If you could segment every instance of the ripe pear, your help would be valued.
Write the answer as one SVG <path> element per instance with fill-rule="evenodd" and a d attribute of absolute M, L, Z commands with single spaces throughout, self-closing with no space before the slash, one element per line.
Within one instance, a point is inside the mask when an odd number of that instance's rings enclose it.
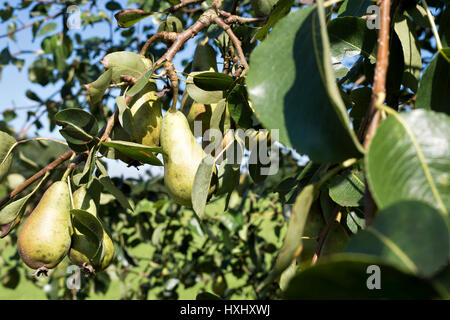
<path fill-rule="evenodd" d="M 66 182 L 60 181 L 52 184 L 50 188 L 46 191 L 38 204 L 24 224 L 19 234 L 18 241 L 18 252 L 23 261 L 30 267 L 37 270 L 38 274 L 54 267 L 65 257 L 69 250 L 71 243 L 70 197 L 69 188 Z"/>
<path fill-rule="evenodd" d="M 165 171 L 164 178 L 165 184 L 169 194 L 173 200 L 177 203 L 185 206 L 192 207 L 192 201 L 191 194 L 194 180 L 199 164 L 206 155 L 204 151 L 196 141 L 190 129 L 189 124 L 185 116 L 181 111 L 169 109 L 164 116 L 162 121 L 160 142 L 164 152 L 164 167 Z M 214 187 L 210 187 L 210 194 L 214 191 Z"/>
<path fill-rule="evenodd" d="M 162 116 L 162 104 L 155 94 L 156 86 L 153 82 L 147 84 L 141 92 L 134 97 L 130 103 L 134 126 L 134 140 L 138 143 L 152 147 L 159 146 L 159 141 Z"/>
<path fill-rule="evenodd" d="M 103 244 L 105 252 L 103 259 L 100 264 L 100 266 L 94 265 L 93 267 L 91 259 L 95 256 L 97 248 L 95 244 L 93 243 L 84 235 L 75 228 L 72 237 L 72 245 L 69 252 L 69 258 L 74 264 L 88 269 L 92 268 L 96 271 L 105 269 L 109 264 L 114 254 L 114 246 L 111 239 L 105 230 L 103 230 Z M 81 187 L 73 193 L 73 198 L 74 208 L 86 211 L 96 217 L 97 217 L 97 208 L 95 202 L 91 196 L 90 196 L 85 187 Z"/>

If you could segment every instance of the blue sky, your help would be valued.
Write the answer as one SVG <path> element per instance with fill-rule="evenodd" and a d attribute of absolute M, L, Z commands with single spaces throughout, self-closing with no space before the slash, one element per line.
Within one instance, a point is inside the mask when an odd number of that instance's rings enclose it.
<path fill-rule="evenodd" d="M 25 96 L 26 89 L 30 89 L 37 93 L 40 97 L 45 98 L 49 97 L 61 87 L 61 83 L 57 86 L 50 84 L 44 87 L 38 84 L 34 84 L 29 81 L 27 69 L 35 58 L 35 54 L 21 54 L 16 57 L 25 60 L 25 67 L 19 72 L 15 66 L 10 65 L 3 68 L 0 83 L 0 113 L 13 107 L 24 107 L 37 105 L 36 103 Z M 8 38 L 0 38 L 0 48 L 7 46 L 12 54 L 22 51 L 36 51 L 41 49 L 40 46 L 43 37 L 36 38 L 33 43 L 31 27 L 16 33 L 16 42 Z M 151 167 L 149 166 L 142 167 L 139 171 L 135 168 L 127 168 L 124 163 L 112 160 L 108 162 L 110 176 L 138 177 Z M 69 34 L 79 32 L 82 36 L 86 38 L 100 34 L 110 34 L 109 24 L 105 22 L 101 22 L 94 25 L 86 27 L 80 31 L 69 31 Z M 38 133 L 34 128 L 29 131 L 29 136 L 38 136 L 64 140 L 57 129 L 50 133 L 45 116 L 41 119 L 44 126 Z M 18 109 L 16 112 L 18 117 L 9 124 L 16 130 L 21 130 L 26 122 L 27 111 L 35 109 Z M 191 40 L 185 51 L 181 54 L 177 55 L 174 61 L 175 65 L 178 70 L 183 70 L 181 63 L 182 58 L 193 54 L 195 40 Z M 15 20 L 18 28 L 23 25 L 35 20 L 43 19 L 42 17 L 32 20 L 29 17 L 28 10 L 22 10 Z M 127 5 L 127 0 L 115 0 L 121 4 L 123 8 L 136 8 L 136 5 Z M 7 34 L 7 23 L 0 23 L 0 35 Z M 100 10 L 110 14 L 103 6 L 107 1 L 98 1 Z M 19 6 L 20 0 L 8 1 L 11 6 Z M 56 32 L 60 31 L 62 27 L 61 19 L 55 19 L 58 24 Z M 159 168 L 152 167 L 152 173 L 163 173 Z M 114 37 L 118 42 L 120 35 L 120 31 L 114 33 Z M 84 5 L 79 8 L 83 13 L 88 7 L 88 5 Z M 115 22 L 114 18 L 111 14 L 111 19 Z M 140 23 L 137 28 L 142 29 Z M 114 105 L 109 105 L 110 108 L 114 108 Z M 148 19 L 143 23 L 148 24 Z M 4 8 L 2 3 L 0 9 Z M 49 14 L 56 13 L 51 11 Z"/>

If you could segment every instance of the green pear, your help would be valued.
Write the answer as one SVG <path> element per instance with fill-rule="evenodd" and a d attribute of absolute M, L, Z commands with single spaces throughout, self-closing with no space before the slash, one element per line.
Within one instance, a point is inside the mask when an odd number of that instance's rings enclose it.
<path fill-rule="evenodd" d="M 191 68 L 191 72 L 208 71 L 217 72 L 217 67 L 216 52 L 213 47 L 203 41 L 198 44 L 194 53 L 194 56 Z"/>
<path fill-rule="evenodd" d="M 199 164 L 206 155 L 204 151 L 196 141 L 190 129 L 189 124 L 185 116 L 181 111 L 169 109 L 164 116 L 162 121 L 160 142 L 165 154 L 164 159 L 164 181 L 169 194 L 176 203 L 190 207 L 192 207 L 192 201 L 191 194 L 194 180 Z M 212 186 L 210 193 L 215 190 Z"/>
<path fill-rule="evenodd" d="M 104 256 L 99 266 L 95 265 L 93 267 L 91 259 L 95 256 L 97 248 L 95 244 L 90 241 L 87 237 L 74 228 L 74 232 L 72 236 L 72 245 L 69 252 L 69 259 L 76 265 L 88 269 L 94 268 L 90 271 L 97 271 L 105 269 L 111 261 L 114 254 L 114 246 L 111 239 L 105 230 L 103 230 L 103 245 L 105 252 Z M 73 200 L 74 208 L 86 211 L 96 217 L 97 217 L 97 207 L 94 200 L 87 191 L 86 187 L 82 186 L 73 193 Z"/>
<path fill-rule="evenodd" d="M 19 234 L 18 241 L 18 252 L 23 261 L 30 267 L 38 270 L 38 274 L 54 267 L 65 257 L 69 250 L 71 241 L 70 195 L 69 188 L 66 182 L 60 181 L 52 184 L 50 188 L 46 191 L 37 206 L 30 215 L 24 224 Z"/>
<path fill-rule="evenodd" d="M 134 140 L 138 143 L 152 147 L 159 146 L 160 142 L 159 141 L 162 116 L 162 104 L 156 95 L 155 96 L 156 86 L 154 82 L 149 82 L 141 92 L 134 97 L 130 103 L 134 126 Z"/>

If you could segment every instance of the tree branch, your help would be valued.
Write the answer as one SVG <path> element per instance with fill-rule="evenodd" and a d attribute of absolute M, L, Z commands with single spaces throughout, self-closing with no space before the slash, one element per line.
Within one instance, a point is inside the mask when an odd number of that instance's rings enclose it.
<path fill-rule="evenodd" d="M 32 26 L 36 21 L 26 24 L 19 28 L 15 29 L 15 30 L 2 35 L 0 35 L 0 38 L 3 38 L 8 37 L 16 33 Z M 63 14 L 63 11 L 62 11 L 58 13 L 50 16 L 49 16 L 46 17 L 38 22 L 43 23 L 51 19 L 58 17 L 58 16 Z"/>
<path fill-rule="evenodd" d="M 180 3 L 173 6 L 165 10 L 164 12 L 169 13 L 173 13 L 182 8 L 190 5 L 200 3 L 204 1 L 205 0 L 182 0 Z"/>

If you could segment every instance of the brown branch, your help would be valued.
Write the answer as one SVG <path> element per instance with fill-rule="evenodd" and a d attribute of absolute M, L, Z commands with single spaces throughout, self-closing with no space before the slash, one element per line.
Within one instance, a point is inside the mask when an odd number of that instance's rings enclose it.
<path fill-rule="evenodd" d="M 247 70 L 249 67 L 242 49 L 241 42 L 234 33 L 229 25 L 224 22 L 220 17 L 216 16 L 214 19 L 214 22 L 225 31 L 233 42 L 235 48 L 238 54 L 240 62 Z"/>
<path fill-rule="evenodd" d="M 253 17 L 249 18 L 236 15 L 234 15 L 228 12 L 223 10 L 219 10 L 219 14 L 225 18 L 224 22 L 227 24 L 233 24 L 237 23 L 242 24 L 257 22 L 262 22 L 266 21 L 267 17 Z"/>
<path fill-rule="evenodd" d="M 190 5 L 200 3 L 204 1 L 205 0 L 182 0 L 180 3 L 173 6 L 165 10 L 164 12 L 169 13 L 173 13 L 182 8 Z"/>
<path fill-rule="evenodd" d="M 0 207 L 1 207 L 33 183 L 42 177 L 47 173 L 54 170 L 63 163 L 71 158 L 74 153 L 74 150 L 68 150 L 62 154 L 56 159 L 36 173 L 28 179 L 6 196 L 0 200 Z M 99 134 L 100 138 L 100 142 L 104 141 L 108 138 L 111 131 L 114 126 L 115 120 L 117 114 L 117 110 L 108 120 L 106 125 L 104 129 Z M 80 153 L 73 161 L 73 162 L 69 165 L 73 167 L 85 160 L 87 156 L 86 152 L 84 153 Z"/>
<path fill-rule="evenodd" d="M 325 227 L 321 232 L 318 238 L 318 243 L 313 257 L 311 263 L 313 265 L 316 263 L 321 253 L 324 244 L 332 225 L 336 219 L 340 211 L 341 207 L 337 205 L 334 210 L 333 214 L 331 218 L 327 223 Z"/>
<path fill-rule="evenodd" d="M 364 120 L 361 126 L 360 134 L 364 136 L 364 130 L 368 123 L 368 125 L 363 144 L 365 149 L 367 149 L 373 137 L 380 122 L 381 117 L 380 111 L 376 107 L 384 103 L 386 95 L 386 78 L 389 61 L 389 47 L 390 25 L 390 12 L 391 2 L 390 0 L 379 0 L 378 5 L 381 1 L 380 12 L 380 28 L 378 38 L 378 47 L 376 67 L 375 68 L 374 81 L 371 101 Z M 376 205 L 372 196 L 366 178 L 365 207 L 365 214 L 366 226 L 370 225 L 375 215 Z"/>

